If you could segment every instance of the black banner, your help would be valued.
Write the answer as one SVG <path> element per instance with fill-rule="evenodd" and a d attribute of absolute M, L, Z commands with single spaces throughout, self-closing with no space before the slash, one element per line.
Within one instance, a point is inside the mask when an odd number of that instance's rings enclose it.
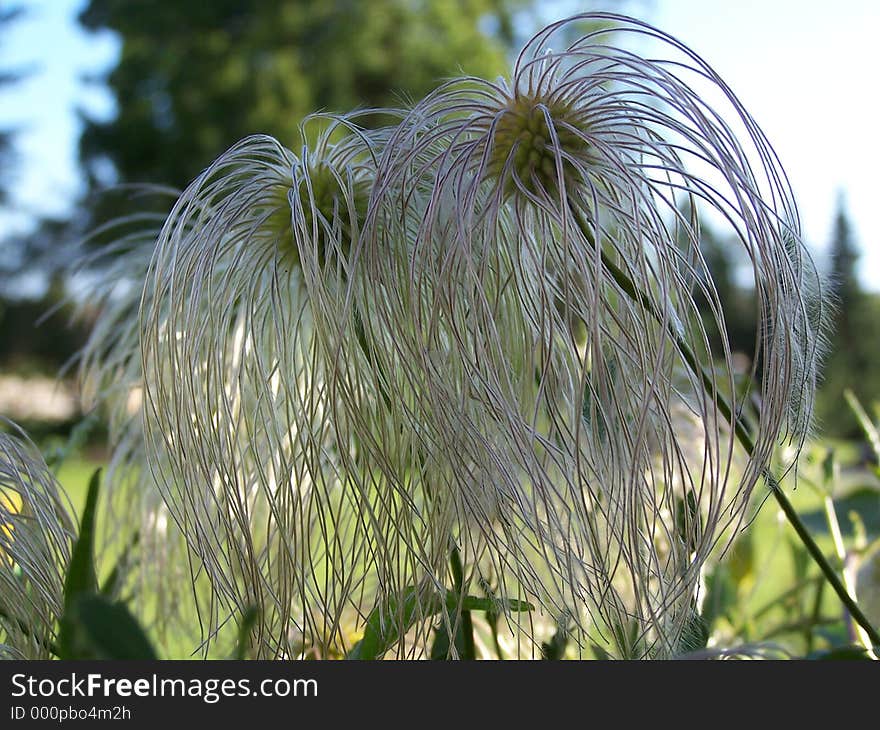
<path fill-rule="evenodd" d="M 504 721 L 506 727 L 521 727 L 533 722 L 580 718 L 587 725 L 610 712 L 628 723 L 643 716 L 648 723 L 685 714 L 695 719 L 705 710 L 704 720 L 723 712 L 725 719 L 748 719 L 759 705 L 765 718 L 769 707 L 794 712 L 807 700 L 833 696 L 832 684 L 845 685 L 847 697 L 868 696 L 878 677 L 874 662 L 849 663 L 793 662 L 254 662 L 214 661 L 119 662 L 11 662 L 0 662 L 0 728 L 39 726 L 83 727 L 93 722 L 112 723 L 125 727 L 178 727 L 182 721 L 261 728 L 272 719 L 283 721 L 282 727 L 320 722 L 322 728 L 352 722 L 369 727 L 471 726 L 477 719 Z"/>

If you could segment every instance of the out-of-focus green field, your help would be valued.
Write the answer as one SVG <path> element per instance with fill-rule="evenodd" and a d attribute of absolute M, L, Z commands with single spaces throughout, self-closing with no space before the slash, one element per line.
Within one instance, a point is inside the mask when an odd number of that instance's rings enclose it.
<path fill-rule="evenodd" d="M 104 466 L 103 462 L 76 457 L 65 460 L 59 468 L 57 475 L 59 481 L 67 493 L 78 515 L 80 514 L 84 506 L 89 481 L 95 469 Z"/>

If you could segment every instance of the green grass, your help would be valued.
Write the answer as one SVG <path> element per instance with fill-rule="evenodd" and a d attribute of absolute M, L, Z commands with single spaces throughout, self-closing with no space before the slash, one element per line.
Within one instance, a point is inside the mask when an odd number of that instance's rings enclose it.
<path fill-rule="evenodd" d="M 104 466 L 103 462 L 80 457 L 72 457 L 65 460 L 58 469 L 57 478 L 70 499 L 78 517 L 81 513 L 85 503 L 86 494 L 89 480 L 95 469 Z"/>

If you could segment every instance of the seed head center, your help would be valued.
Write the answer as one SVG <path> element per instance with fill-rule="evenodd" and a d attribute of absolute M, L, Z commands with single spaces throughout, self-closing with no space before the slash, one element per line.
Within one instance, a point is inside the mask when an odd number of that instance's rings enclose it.
<path fill-rule="evenodd" d="M 534 193 L 555 191 L 558 187 L 558 165 L 562 166 L 563 174 L 567 177 L 575 171 L 570 161 L 564 159 L 563 152 L 574 157 L 583 151 L 586 145 L 582 137 L 574 132 L 575 121 L 573 111 L 569 105 L 559 102 L 548 102 L 539 98 L 517 97 L 510 101 L 497 120 L 488 165 L 488 175 L 499 180 L 505 177 L 505 188 L 509 193 L 518 186 Z"/>
<path fill-rule="evenodd" d="M 356 232 L 352 227 L 353 223 L 359 229 L 366 215 L 370 187 L 362 180 L 352 180 L 349 188 L 328 164 L 318 163 L 308 167 L 308 186 L 303 178 L 295 186 L 293 195 L 298 197 L 300 216 L 298 231 L 308 236 L 317 236 L 313 242 L 316 247 L 319 265 L 323 265 L 335 253 L 346 253 Z M 298 253 L 290 233 L 289 252 L 299 264 Z M 288 205 L 287 210 L 288 219 L 290 214 Z M 288 232 L 291 227 L 288 220 Z"/>

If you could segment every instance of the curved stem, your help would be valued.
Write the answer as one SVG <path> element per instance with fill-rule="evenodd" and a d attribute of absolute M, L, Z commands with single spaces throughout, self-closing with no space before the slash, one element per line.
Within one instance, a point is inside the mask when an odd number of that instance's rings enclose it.
<path fill-rule="evenodd" d="M 830 494 L 826 493 L 823 498 L 827 522 L 833 541 L 839 564 L 839 572 L 848 591 L 852 596 L 856 593 L 854 580 L 847 570 L 847 555 L 834 504 Z M 854 632 L 859 641 L 865 647 L 871 659 L 878 659 L 873 650 L 873 643 L 863 628 L 857 625 Z"/>
<path fill-rule="evenodd" d="M 766 468 L 763 473 L 772 494 L 801 541 L 854 620 L 864 631 L 874 646 L 880 646 L 880 635 L 863 613 L 835 570 L 826 558 L 783 491 L 776 476 Z M 740 416 L 734 414 L 724 395 L 720 393 L 688 344 L 667 322 L 665 327 L 688 366 L 701 381 L 706 392 L 713 400 L 716 407 L 725 419 L 732 422 L 736 438 L 749 456 L 754 454 L 754 442 Z M 602 264 L 622 291 L 662 324 L 664 320 L 646 293 L 642 292 L 627 274 L 614 263 L 602 249 L 601 254 Z M 575 216 L 580 231 L 592 245 L 596 243 L 579 207 L 569 201 L 569 206 Z"/>

